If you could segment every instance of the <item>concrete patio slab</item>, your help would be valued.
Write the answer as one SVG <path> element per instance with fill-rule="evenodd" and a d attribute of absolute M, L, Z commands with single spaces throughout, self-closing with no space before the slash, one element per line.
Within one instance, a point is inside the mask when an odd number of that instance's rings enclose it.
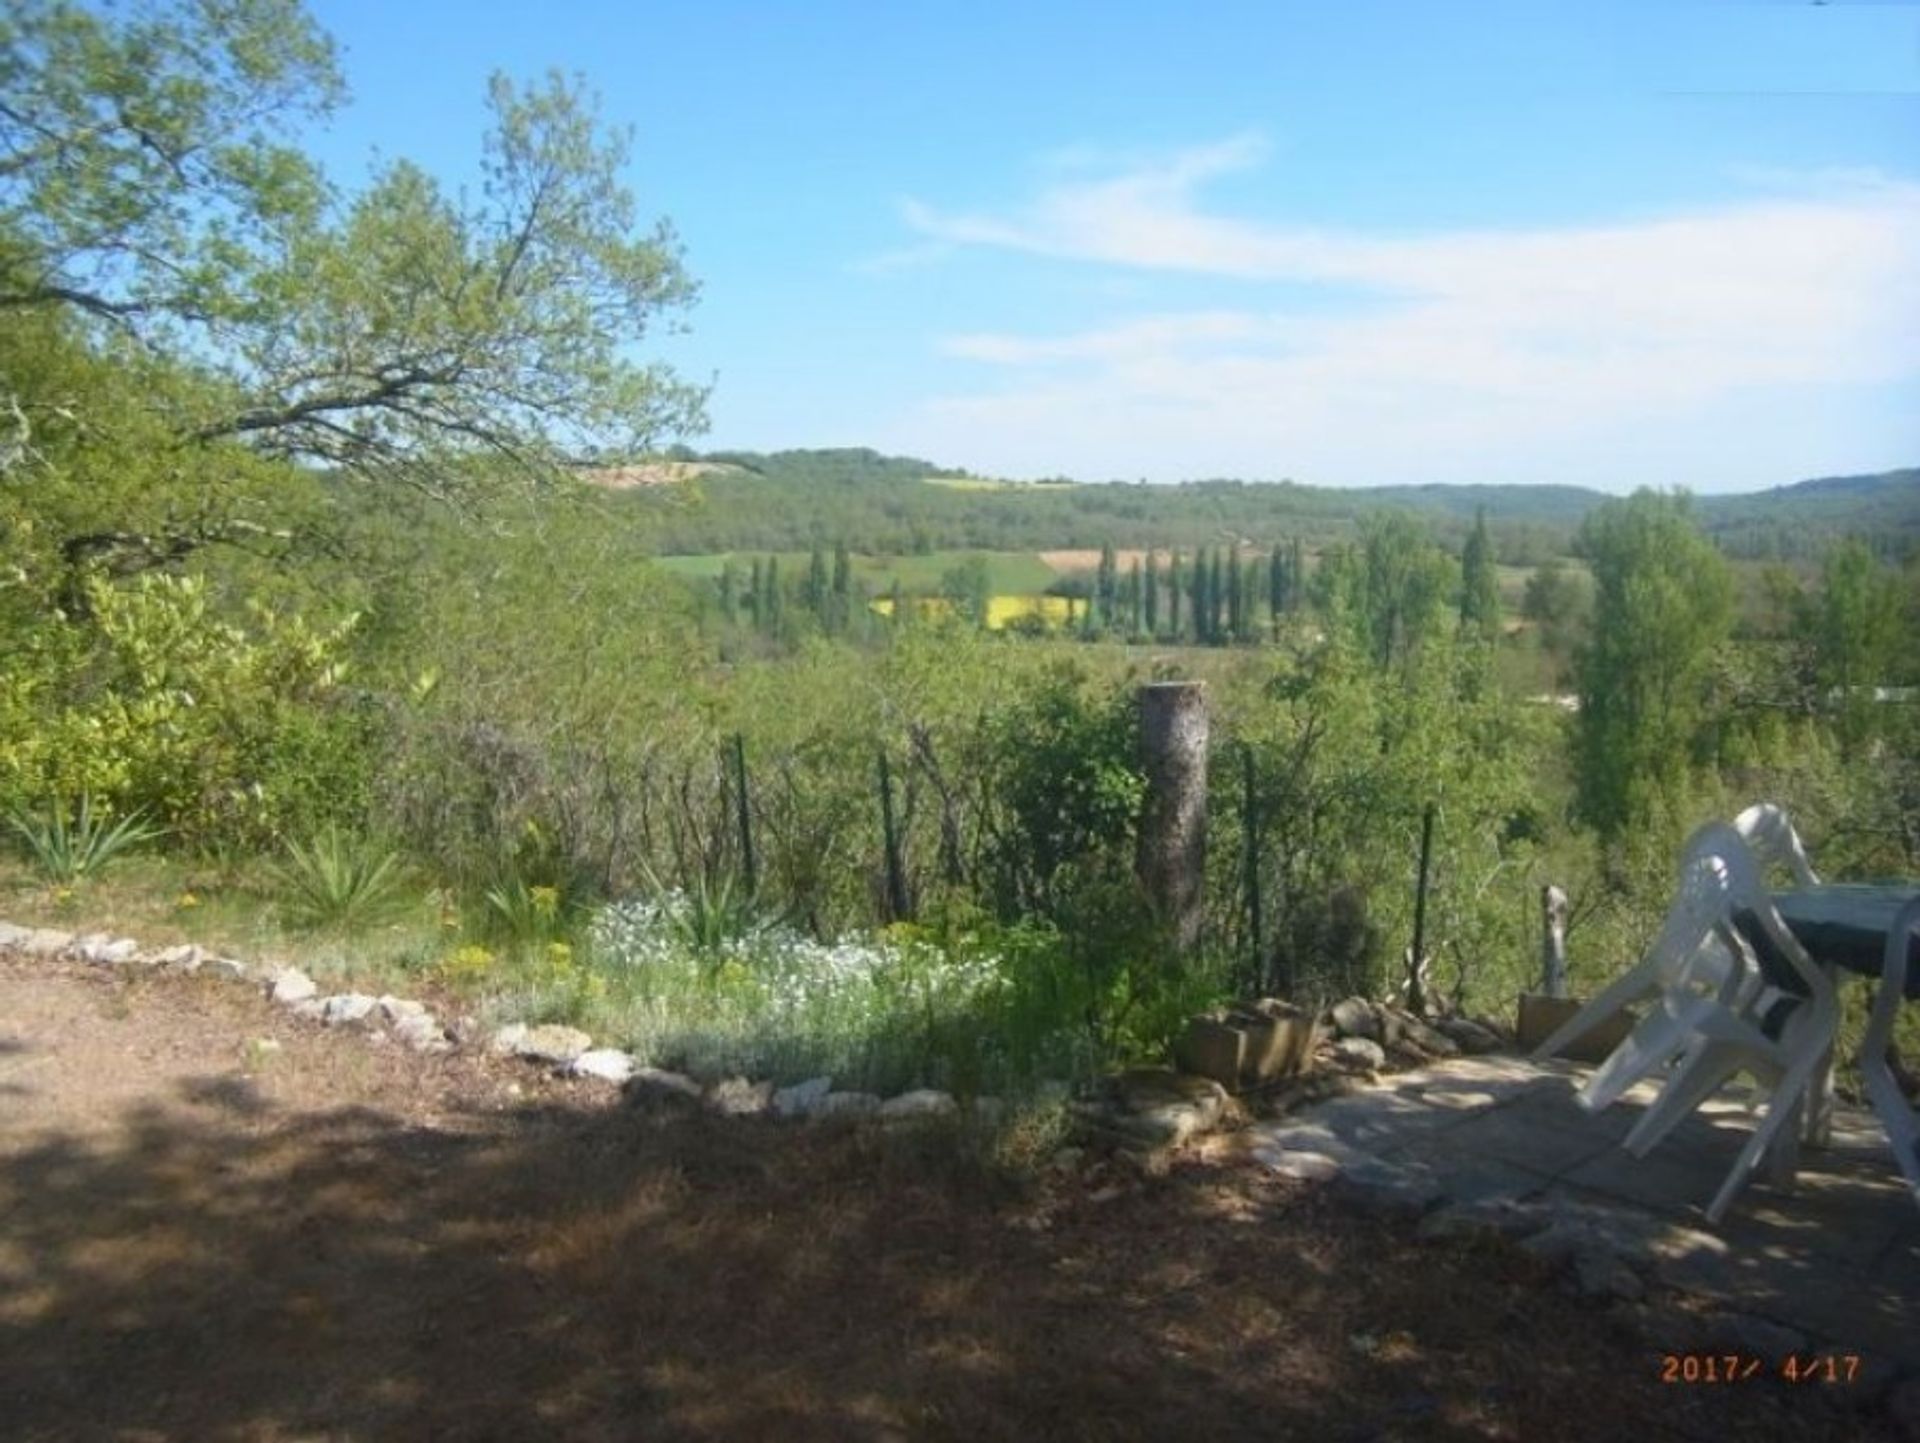
<path fill-rule="evenodd" d="M 1571 1263 L 1583 1289 L 1630 1299 L 1643 1282 L 1707 1296 L 1763 1331 L 1769 1322 L 1817 1347 L 1878 1357 L 1891 1370 L 1920 1370 L 1920 1214 L 1899 1179 L 1876 1120 L 1859 1109 L 1838 1109 L 1830 1147 L 1803 1150 L 1799 1174 L 1790 1190 L 1756 1177 L 1720 1228 L 1709 1227 L 1703 1213 L 1751 1133 L 1753 1116 L 1737 1097 L 1713 1101 L 1638 1160 L 1619 1145 L 1656 1093 L 1645 1084 L 1603 1114 L 1589 1114 L 1574 1101 L 1585 1068 L 1487 1055 L 1447 1060 L 1260 1126 L 1256 1157 L 1280 1149 L 1329 1156 L 1354 1192 L 1439 1221 L 1493 1208 L 1504 1232 L 1546 1259 Z M 1464 1235 L 1451 1226 L 1425 1229 L 1433 1237 Z"/>

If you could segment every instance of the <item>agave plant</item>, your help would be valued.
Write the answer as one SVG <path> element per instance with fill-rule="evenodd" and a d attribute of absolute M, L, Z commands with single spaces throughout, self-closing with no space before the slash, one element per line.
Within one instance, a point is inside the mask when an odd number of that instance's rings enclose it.
<path fill-rule="evenodd" d="M 164 830 L 146 825 L 143 810 L 137 810 L 111 823 L 95 811 L 90 794 L 83 792 L 71 822 L 65 801 L 57 798 L 50 802 L 44 816 L 13 810 L 7 817 L 11 829 L 20 836 L 36 868 L 50 881 L 67 884 L 93 876 L 120 853 L 161 835 Z"/>
<path fill-rule="evenodd" d="M 282 907 L 287 918 L 298 926 L 351 932 L 383 919 L 394 912 L 403 875 L 398 854 L 389 846 L 328 827 L 304 844 L 290 840 L 286 845 L 286 859 L 273 872 L 283 894 Z"/>

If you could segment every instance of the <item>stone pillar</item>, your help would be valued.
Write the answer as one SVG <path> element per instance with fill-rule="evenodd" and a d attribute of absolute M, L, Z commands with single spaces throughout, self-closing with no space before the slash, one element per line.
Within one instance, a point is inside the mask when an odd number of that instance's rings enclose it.
<path fill-rule="evenodd" d="M 1137 874 L 1150 900 L 1183 952 L 1197 946 L 1203 921 L 1209 716 L 1204 682 L 1151 683 L 1139 689 L 1142 759 L 1148 788 L 1138 838 Z"/>

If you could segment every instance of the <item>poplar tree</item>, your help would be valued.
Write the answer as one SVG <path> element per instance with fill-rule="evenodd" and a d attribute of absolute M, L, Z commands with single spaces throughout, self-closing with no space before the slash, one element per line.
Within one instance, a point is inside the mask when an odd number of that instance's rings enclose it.
<path fill-rule="evenodd" d="M 1145 631 L 1150 635 L 1157 635 L 1159 626 L 1159 565 L 1156 553 L 1150 549 L 1146 555 L 1146 566 L 1144 604 Z"/>
<path fill-rule="evenodd" d="M 1462 586 L 1459 609 L 1462 630 L 1490 639 L 1497 634 L 1499 622 L 1499 603 L 1496 573 L 1484 506 L 1476 510 L 1475 525 L 1465 544 L 1462 555 Z"/>

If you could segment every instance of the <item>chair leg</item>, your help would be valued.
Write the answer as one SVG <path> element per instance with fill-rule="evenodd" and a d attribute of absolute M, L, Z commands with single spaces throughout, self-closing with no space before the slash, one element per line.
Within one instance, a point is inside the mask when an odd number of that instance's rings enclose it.
<path fill-rule="evenodd" d="M 1825 1149 L 1830 1146 L 1834 1111 L 1833 1089 L 1834 1061 L 1833 1047 L 1829 1046 L 1823 1054 L 1811 1082 L 1806 1100 L 1801 1137 L 1808 1146 Z"/>
<path fill-rule="evenodd" d="M 1611 1106 L 1634 1085 L 1669 1062 L 1685 1048 L 1692 1031 L 1686 1020 L 1661 1007 L 1640 1022 L 1628 1037 L 1596 1070 L 1576 1095 L 1579 1104 L 1589 1112 L 1599 1112 Z"/>
<path fill-rule="evenodd" d="M 1625 1139 L 1623 1147 L 1635 1157 L 1644 1157 L 1736 1073 L 1756 1068 L 1751 1051 L 1732 1043 L 1700 1038 L 1690 1046 L 1675 1075 Z"/>
<path fill-rule="evenodd" d="M 1882 976 L 1857 1060 L 1869 1098 L 1916 1202 L 1920 1204 L 1920 1114 L 1908 1103 L 1893 1073 L 1889 1056 L 1896 1013 L 1903 999 L 1911 933 L 1920 926 L 1920 899 L 1904 907 L 1889 934 Z"/>
<path fill-rule="evenodd" d="M 1709 1222 L 1717 1225 L 1784 1127 L 1798 1122 L 1800 1103 L 1821 1060 L 1821 1053 L 1802 1059 L 1789 1068 L 1768 1106 L 1766 1114 L 1755 1129 L 1708 1208 L 1706 1215 Z"/>

